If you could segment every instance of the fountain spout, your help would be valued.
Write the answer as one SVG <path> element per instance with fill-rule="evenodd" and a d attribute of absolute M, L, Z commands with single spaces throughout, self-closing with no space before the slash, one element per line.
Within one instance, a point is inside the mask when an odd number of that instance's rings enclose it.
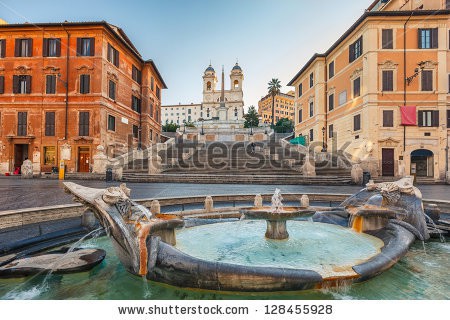
<path fill-rule="evenodd" d="M 272 213 L 281 213 L 283 210 L 283 206 L 282 202 L 283 198 L 281 194 L 281 190 L 277 188 L 276 187 L 274 195 L 272 196 L 271 203 L 271 209 Z"/>

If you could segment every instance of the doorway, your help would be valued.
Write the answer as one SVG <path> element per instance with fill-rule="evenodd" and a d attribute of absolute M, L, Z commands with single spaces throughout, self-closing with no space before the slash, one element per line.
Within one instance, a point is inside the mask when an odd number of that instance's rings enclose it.
<path fill-rule="evenodd" d="M 27 144 L 15 144 L 14 147 L 14 169 L 18 168 L 19 167 L 20 168 L 23 163 L 24 160 L 28 158 L 28 149 L 29 145 Z"/>
<path fill-rule="evenodd" d="M 78 150 L 78 172 L 90 172 L 90 148 L 88 147 L 79 147 Z"/>
<path fill-rule="evenodd" d="M 382 176 L 394 176 L 394 149 L 387 148 L 383 148 L 382 151 Z"/>
<path fill-rule="evenodd" d="M 411 152 L 411 166 L 412 172 L 414 172 L 413 168 L 415 167 L 416 177 L 434 177 L 434 155 L 432 151 L 424 149 L 419 149 Z"/>

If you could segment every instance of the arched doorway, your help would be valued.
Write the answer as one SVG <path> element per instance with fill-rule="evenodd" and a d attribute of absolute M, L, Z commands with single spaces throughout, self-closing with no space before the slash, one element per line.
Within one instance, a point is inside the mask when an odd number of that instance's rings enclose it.
<path fill-rule="evenodd" d="M 419 149 L 411 152 L 411 173 L 413 174 L 415 170 L 415 172 L 417 177 L 434 177 L 434 155 L 432 151 L 425 149 Z"/>

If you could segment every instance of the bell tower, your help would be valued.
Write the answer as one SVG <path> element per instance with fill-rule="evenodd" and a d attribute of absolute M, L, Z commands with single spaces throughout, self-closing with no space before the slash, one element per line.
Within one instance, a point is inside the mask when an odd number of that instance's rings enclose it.
<path fill-rule="evenodd" d="M 214 69 L 210 64 L 206 70 L 205 71 L 203 77 L 203 94 L 211 93 L 215 91 L 217 82 L 216 74 Z"/>
<path fill-rule="evenodd" d="M 238 64 L 237 62 L 236 62 L 235 66 L 232 68 L 230 76 L 231 84 L 231 91 L 242 91 L 242 83 L 243 85 L 244 76 L 241 68 Z"/>

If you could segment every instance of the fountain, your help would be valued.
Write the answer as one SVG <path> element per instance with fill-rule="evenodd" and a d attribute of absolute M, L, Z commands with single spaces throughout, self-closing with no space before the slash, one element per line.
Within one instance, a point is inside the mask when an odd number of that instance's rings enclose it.
<path fill-rule="evenodd" d="M 129 190 L 123 185 L 104 190 L 87 188 L 69 182 L 65 183 L 66 190 L 74 195 L 80 201 L 93 210 L 110 237 L 120 260 L 129 272 L 155 281 L 183 287 L 225 291 L 263 292 L 278 291 L 292 291 L 333 286 L 345 281 L 360 282 L 371 278 L 392 267 L 406 252 L 415 239 L 428 239 L 420 191 L 412 185 L 412 180 L 404 179 L 394 183 L 382 184 L 369 183 L 365 189 L 344 201 L 339 208 L 320 209 L 312 207 L 283 207 L 280 190 L 276 190 L 270 207 L 260 207 L 261 198 L 254 199 L 258 207 L 242 209 L 244 220 L 219 224 L 207 225 L 183 229 L 183 220 L 173 216 L 163 219 L 164 215 L 143 213 L 141 208 L 129 199 Z M 243 256 L 242 252 L 255 252 L 254 256 L 246 256 L 247 261 L 223 259 L 223 255 L 240 245 L 242 250 L 236 256 Z M 261 229 L 258 220 L 266 220 L 266 239 L 257 235 Z M 213 247 L 217 244 L 224 244 L 222 249 L 212 248 L 220 254 L 210 253 L 206 248 Z M 206 252 L 206 256 L 199 256 L 194 252 L 187 253 L 188 248 Z M 313 222 L 295 220 L 299 217 L 312 216 Z M 289 219 L 292 235 L 290 239 L 285 224 Z M 271 262 L 265 256 L 272 253 L 280 253 L 281 257 L 270 256 Z M 198 242 L 186 245 L 186 239 L 194 239 Z M 241 239 L 242 234 L 250 236 L 234 243 L 230 240 Z M 297 257 L 302 255 L 315 259 L 302 260 Z M 322 260 L 320 256 L 331 257 L 330 261 Z M 177 236 L 182 243 L 177 246 Z M 228 233 L 233 229 L 233 237 Z"/>
<path fill-rule="evenodd" d="M 289 220 L 300 217 L 311 217 L 316 211 L 307 208 L 295 207 L 284 207 L 281 200 L 283 200 L 280 189 L 277 188 L 271 200 L 271 207 L 260 207 L 244 209 L 240 211 L 245 217 L 252 219 L 264 219 L 267 223 L 267 228 L 265 234 L 265 238 L 276 240 L 284 240 L 289 238 L 289 234 L 286 225 L 286 221 Z"/>

